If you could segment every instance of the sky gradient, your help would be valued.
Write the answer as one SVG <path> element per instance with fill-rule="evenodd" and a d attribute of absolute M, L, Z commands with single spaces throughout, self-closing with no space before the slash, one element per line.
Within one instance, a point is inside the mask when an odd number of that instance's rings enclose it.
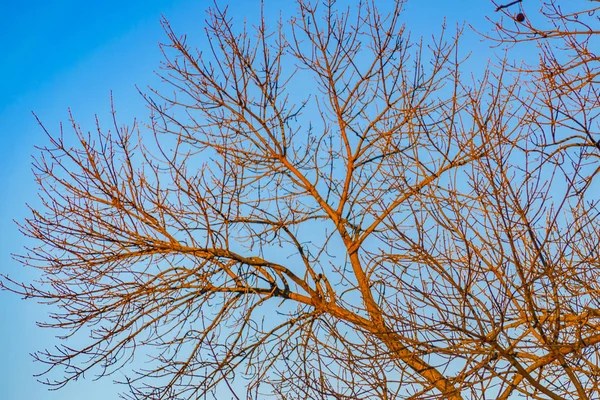
<path fill-rule="evenodd" d="M 160 83 L 153 71 L 158 69 L 161 58 L 158 42 L 166 39 L 159 22 L 162 14 L 169 19 L 176 31 L 189 34 L 196 43 L 201 43 L 204 9 L 213 2 L 181 0 L 166 2 L 155 0 L 120 2 L 109 0 L 102 2 L 59 1 L 45 2 L 35 0 L 27 3 L 9 2 L 3 5 L 4 18 L 0 28 L 3 39 L 3 55 L 0 61 L 0 149 L 0 184 L 4 192 L 0 199 L 0 271 L 17 280 L 29 280 L 37 276 L 35 271 L 28 270 L 13 260 L 10 254 L 22 252 L 26 242 L 12 220 L 21 221 L 29 215 L 25 202 L 35 207 L 39 202 L 31 170 L 31 155 L 38 153 L 33 146 L 46 144 L 47 139 L 31 112 L 36 114 L 50 132 L 56 135 L 62 121 L 66 126 L 65 135 L 72 134 L 68 126 L 69 108 L 85 133 L 94 129 L 94 114 L 108 127 L 110 120 L 110 99 L 112 94 L 120 123 L 131 123 L 134 117 L 144 120 L 148 112 L 137 90 Z M 12 293 L 0 292 L 0 383 L 0 398 L 10 400 L 32 399 L 39 400 L 93 400 L 117 398 L 118 387 L 113 386 L 109 377 L 95 382 L 92 375 L 83 381 L 74 383 L 59 391 L 49 392 L 45 386 L 37 383 L 33 374 L 43 371 L 43 366 L 33 362 L 30 353 L 58 344 L 54 336 L 58 333 L 36 327 L 35 322 L 46 319 L 51 307 L 20 299 Z M 408 3 L 405 19 L 414 37 L 437 35 L 445 17 L 450 31 L 465 21 L 483 30 L 490 27 L 484 16 L 495 16 L 490 2 L 473 0 L 457 2 L 414 0 Z M 249 13 L 258 13 L 260 2 L 256 0 L 218 2 L 232 5 L 233 18 L 242 18 Z M 479 38 L 465 27 L 468 32 L 462 45 L 475 52 L 483 45 Z M 266 1 L 270 11 L 277 16 L 276 1 Z M 473 61 L 483 67 L 485 61 L 474 56 Z M 294 2 L 290 1 L 284 5 L 295 8 Z M 460 9 L 449 3 L 460 4 Z"/>

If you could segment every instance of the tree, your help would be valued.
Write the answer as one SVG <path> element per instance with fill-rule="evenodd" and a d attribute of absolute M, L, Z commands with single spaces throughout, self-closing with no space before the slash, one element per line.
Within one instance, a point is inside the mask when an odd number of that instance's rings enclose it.
<path fill-rule="evenodd" d="M 579 121 L 591 115 L 584 128 L 551 116 L 560 115 L 554 87 L 541 85 L 506 59 L 470 79 L 462 70 L 458 37 L 414 42 L 401 24 L 402 1 L 388 15 L 379 12 L 372 1 L 341 11 L 330 0 L 318 5 L 298 1 L 298 15 L 271 28 L 263 17 L 257 27 L 237 27 L 222 7 L 209 10 L 206 30 L 209 47 L 197 52 L 164 21 L 169 43 L 163 46 L 165 58 L 163 78 L 175 91 L 171 94 L 156 90 L 145 97 L 153 113 L 147 127 L 121 127 L 115 117 L 113 130 L 86 134 L 72 121 L 78 144 L 48 132 L 49 142 L 34 164 L 44 206 L 21 225 L 23 233 L 41 243 L 17 259 L 42 271 L 43 279 L 35 284 L 2 280 L 8 289 L 55 305 L 59 310 L 45 326 L 65 331 L 66 345 L 38 353 L 36 358 L 64 375 L 52 384 L 60 386 L 91 371 L 103 377 L 128 366 L 134 355 L 148 361 L 126 378 L 129 398 L 196 398 L 228 387 L 234 397 L 240 390 L 255 398 L 490 398 L 595 398 L 599 392 L 599 249 L 598 194 L 590 189 L 598 170 L 597 122 L 591 117 L 598 107 L 570 112 Z M 83 347 L 71 347 L 71 336 L 87 341 Z M 585 87 L 595 94 L 595 80 L 591 76 Z"/>

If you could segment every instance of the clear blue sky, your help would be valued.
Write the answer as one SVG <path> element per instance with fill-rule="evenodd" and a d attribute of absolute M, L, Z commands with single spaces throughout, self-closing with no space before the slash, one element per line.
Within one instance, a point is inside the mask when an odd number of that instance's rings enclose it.
<path fill-rule="evenodd" d="M 60 121 L 67 122 L 69 106 L 85 131 L 94 129 L 93 120 L 95 113 L 104 121 L 109 121 L 109 99 L 112 90 L 118 114 L 122 123 L 130 122 L 135 117 L 143 119 L 148 115 L 135 87 L 158 83 L 153 72 L 157 69 L 161 58 L 157 43 L 165 38 L 159 23 L 161 13 L 170 19 L 176 31 L 188 33 L 192 38 L 201 37 L 205 7 L 213 2 L 204 0 L 146 1 L 114 1 L 90 2 L 58 0 L 53 2 L 35 0 L 26 2 L 3 1 L 1 30 L 2 54 L 0 65 L 0 183 L 3 193 L 0 199 L 0 270 L 19 280 L 32 279 L 36 272 L 26 270 L 11 259 L 10 253 L 21 252 L 25 242 L 12 220 L 22 220 L 28 213 L 25 202 L 36 205 L 36 186 L 33 180 L 30 163 L 35 144 L 44 144 L 46 139 L 30 112 L 35 111 L 51 132 L 57 132 Z M 90 377 L 56 392 L 48 392 L 32 375 L 42 370 L 42 366 L 33 362 L 29 353 L 57 344 L 54 332 L 37 328 L 34 321 L 44 319 L 51 308 L 31 301 L 23 301 L 7 292 L 0 292 L 0 398 L 8 400 L 95 400 L 116 398 L 117 388 L 113 386 L 110 378 L 94 381 Z M 485 1 L 414 0 L 409 2 L 406 17 L 408 27 L 417 31 L 415 36 L 438 34 L 443 20 L 447 16 L 450 29 L 465 20 L 482 29 L 490 28 L 484 16 L 494 16 L 492 3 Z M 231 5 L 236 18 L 258 11 L 259 0 L 219 1 Z M 468 33 L 463 46 L 475 50 L 483 46 L 475 35 Z M 276 1 L 267 1 L 268 7 L 279 7 Z M 287 6 L 295 5 L 291 0 L 280 0 Z"/>

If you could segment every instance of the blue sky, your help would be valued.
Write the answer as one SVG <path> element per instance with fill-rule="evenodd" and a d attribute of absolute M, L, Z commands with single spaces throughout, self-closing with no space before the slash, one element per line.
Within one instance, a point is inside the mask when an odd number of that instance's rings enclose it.
<path fill-rule="evenodd" d="M 61 121 L 68 123 L 69 107 L 85 131 L 94 129 L 94 114 L 108 123 L 110 116 L 110 96 L 112 92 L 121 123 L 129 123 L 135 116 L 143 120 L 147 114 L 143 101 L 135 88 L 158 83 L 153 71 L 157 69 L 161 58 L 158 42 L 165 39 L 159 21 L 162 13 L 170 20 L 176 31 L 188 33 L 191 37 L 201 38 L 205 7 L 213 3 L 203 0 L 160 1 L 156 0 L 87 2 L 62 0 L 50 2 L 33 0 L 26 2 L 3 2 L 2 47 L 0 62 L 0 186 L 4 190 L 0 200 L 0 270 L 18 280 L 28 280 L 35 276 L 35 272 L 27 270 L 11 259 L 10 253 L 21 252 L 25 243 L 12 219 L 21 220 L 29 214 L 24 203 L 37 204 L 36 188 L 31 171 L 31 155 L 36 153 L 33 145 L 46 143 L 46 137 L 31 114 L 36 113 L 50 131 L 56 133 Z M 2 385 L 0 395 L 4 399 L 77 400 L 85 396 L 86 400 L 116 398 L 118 388 L 112 385 L 110 378 L 97 381 L 90 379 L 72 384 L 58 392 L 50 392 L 31 375 L 42 371 L 42 366 L 34 363 L 29 353 L 55 345 L 54 332 L 37 328 L 34 321 L 44 319 L 50 308 L 31 301 L 23 301 L 7 292 L 0 292 L 0 373 Z M 483 29 L 489 28 L 484 16 L 494 16 L 492 4 L 486 1 L 474 0 L 451 2 L 444 0 L 414 0 L 407 5 L 406 21 L 409 27 L 417 31 L 414 36 L 439 34 L 442 21 L 447 17 L 450 29 L 465 20 Z M 236 18 L 258 10 L 259 0 L 220 1 L 231 5 Z M 475 35 L 469 33 L 463 46 L 475 50 L 483 46 Z M 288 6 L 294 6 L 292 1 L 281 2 Z"/>

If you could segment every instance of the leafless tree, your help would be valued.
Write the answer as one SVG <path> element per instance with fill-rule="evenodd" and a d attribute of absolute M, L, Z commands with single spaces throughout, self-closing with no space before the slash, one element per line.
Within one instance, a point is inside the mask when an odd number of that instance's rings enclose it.
<path fill-rule="evenodd" d="M 429 399 L 598 398 L 599 388 L 599 196 L 593 189 L 598 150 L 586 140 L 600 139 L 592 110 L 582 110 L 573 118 L 590 118 L 587 128 L 541 119 L 557 113 L 552 88 L 537 84 L 506 61 L 473 77 L 462 70 L 459 33 L 426 42 L 412 39 L 401 23 L 402 1 L 388 14 L 377 11 L 374 0 L 342 11 L 330 0 L 316 6 L 299 0 L 297 16 L 268 25 L 263 17 L 255 27 L 235 23 L 223 8 L 210 9 L 206 26 L 209 47 L 197 51 L 165 21 L 163 78 L 173 91 L 155 90 L 145 96 L 153 113 L 148 126 L 121 127 L 115 117 L 114 130 L 85 133 L 73 120 L 74 145 L 65 134 L 48 133 L 50 144 L 42 148 L 35 166 L 42 204 L 20 228 L 38 243 L 17 259 L 43 272 L 38 283 L 18 283 L 5 276 L 2 283 L 11 290 L 53 305 L 58 310 L 44 326 L 64 331 L 65 345 L 37 354 L 60 386 L 89 372 L 103 376 L 126 370 L 127 398 L 192 399 L 229 389 L 231 396 L 320 399 L 395 398 Z M 580 136 L 579 147 L 560 144 L 554 152 L 547 139 L 554 125 L 564 137 Z M 135 355 L 146 363 L 129 363 Z"/>

